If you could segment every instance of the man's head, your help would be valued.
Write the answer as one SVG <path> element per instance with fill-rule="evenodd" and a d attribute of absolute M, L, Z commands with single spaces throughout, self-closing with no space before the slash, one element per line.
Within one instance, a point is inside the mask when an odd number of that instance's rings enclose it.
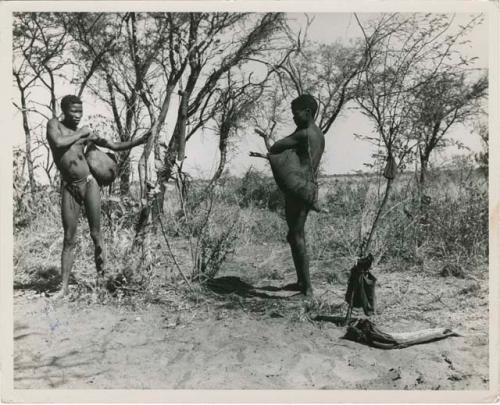
<path fill-rule="evenodd" d="M 308 94 L 303 94 L 298 97 L 292 101 L 291 105 L 293 116 L 294 121 L 298 127 L 306 127 L 313 121 L 317 111 L 318 105 L 314 97 Z"/>
<path fill-rule="evenodd" d="M 81 119 L 83 113 L 82 106 L 82 102 L 80 98 L 74 95 L 67 95 L 62 98 L 61 103 L 61 108 L 65 118 L 64 118 L 67 123 L 72 126 L 77 127 Z"/>

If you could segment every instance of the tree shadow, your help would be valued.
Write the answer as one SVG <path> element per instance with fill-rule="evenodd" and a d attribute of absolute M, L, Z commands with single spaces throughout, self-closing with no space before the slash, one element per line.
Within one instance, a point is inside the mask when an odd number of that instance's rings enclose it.
<path fill-rule="evenodd" d="M 60 289 L 62 278 L 59 268 L 55 266 L 48 266 L 46 267 L 37 267 L 31 270 L 28 275 L 28 280 L 20 282 L 21 281 L 14 281 L 14 290 L 33 290 L 37 293 L 52 293 L 57 291 Z M 71 273 L 69 283 L 72 284 L 76 284 L 76 280 Z"/>
<path fill-rule="evenodd" d="M 16 341 L 21 340 L 33 335 L 41 335 L 40 333 L 36 333 L 30 332 L 32 333 L 23 333 L 16 336 L 14 336 L 14 341 Z"/>
<path fill-rule="evenodd" d="M 242 280 L 238 277 L 232 276 L 224 276 L 207 281 L 206 286 L 210 291 L 220 295 L 226 295 L 235 294 L 244 298 L 250 298 L 255 297 L 259 298 L 280 299 L 285 299 L 296 295 L 300 295 L 300 293 L 292 288 L 294 284 L 288 284 L 282 287 L 272 286 L 254 286 Z M 280 295 L 281 292 L 285 295 Z"/>
<path fill-rule="evenodd" d="M 313 321 L 325 322 L 329 322 L 334 324 L 337 326 L 343 327 L 348 325 L 348 323 L 345 315 L 317 315 L 312 318 Z M 352 322 L 358 320 L 358 318 L 350 318 L 349 322 Z"/>
<path fill-rule="evenodd" d="M 100 343 L 92 342 L 78 346 L 78 350 L 73 348 L 46 356 L 29 351 L 23 352 L 31 357 L 27 360 L 21 359 L 24 354 L 19 354 L 14 360 L 14 381 L 17 389 L 42 387 L 42 389 L 51 388 L 62 388 L 69 383 L 73 385 L 81 385 L 88 388 L 89 380 L 94 380 L 97 376 L 113 374 L 117 370 L 115 360 L 119 358 L 114 354 L 114 350 L 134 349 L 152 347 L 165 342 L 164 338 L 146 341 L 138 344 L 128 345 L 115 342 L 115 335 L 111 331 L 99 339 Z M 114 389 L 128 387 L 108 387 Z"/>
<path fill-rule="evenodd" d="M 78 357 L 81 353 L 75 350 L 72 350 L 61 355 L 54 355 L 44 361 L 36 361 L 36 359 L 25 361 L 14 361 L 14 379 L 15 383 L 20 383 L 28 381 L 42 381 L 51 388 L 56 388 L 64 384 L 70 379 L 81 379 L 93 377 L 98 374 L 102 374 L 106 370 L 100 371 L 94 371 L 87 373 L 79 371 L 79 368 L 88 366 L 94 363 L 90 361 L 83 361 Z"/>

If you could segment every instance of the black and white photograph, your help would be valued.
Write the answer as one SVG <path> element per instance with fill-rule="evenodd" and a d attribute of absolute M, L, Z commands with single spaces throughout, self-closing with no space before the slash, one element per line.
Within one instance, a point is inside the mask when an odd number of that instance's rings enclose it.
<path fill-rule="evenodd" d="M 247 392 L 279 391 L 284 401 L 309 401 L 320 391 L 322 400 L 337 401 L 337 391 L 372 392 L 400 393 L 408 400 L 419 393 L 462 395 L 493 402 L 498 392 L 498 300 L 497 256 L 491 245 L 498 223 L 497 179 L 492 146 L 498 139 L 498 75 L 495 27 L 498 22 L 498 3 L 478 7 L 427 9 L 359 7 L 337 9 L 285 2 L 272 8 L 210 2 L 183 3 L 109 2 L 101 9 L 93 3 L 41 2 L 43 7 L 12 2 L 2 20 L 5 118 L 4 163 L 10 174 L 1 177 L 8 208 L 2 215 L 3 254 L 2 285 L 4 325 L 9 328 L 2 366 L 11 375 L 2 399 L 36 401 L 39 389 L 58 402 L 62 392 L 96 393 L 113 390 L 206 392 L 239 390 L 242 401 Z M 16 398 L 15 392 L 34 393 Z"/>

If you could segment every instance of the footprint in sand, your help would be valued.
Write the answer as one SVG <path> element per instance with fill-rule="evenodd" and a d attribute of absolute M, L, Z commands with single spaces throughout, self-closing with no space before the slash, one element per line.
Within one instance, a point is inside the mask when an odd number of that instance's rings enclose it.
<path fill-rule="evenodd" d="M 300 343 L 296 346 L 296 350 L 301 353 L 312 353 L 313 351 L 313 349 L 311 345 L 307 343 Z"/>
<path fill-rule="evenodd" d="M 236 357 L 238 361 L 238 362 L 242 363 L 244 362 L 246 357 L 245 356 L 243 352 L 244 350 L 244 348 L 240 348 L 238 352 L 237 353 Z"/>
<path fill-rule="evenodd" d="M 181 360 L 184 356 L 186 352 L 183 350 L 181 350 L 176 353 L 176 354 L 169 362 L 169 364 L 173 364 L 172 365 Z"/>

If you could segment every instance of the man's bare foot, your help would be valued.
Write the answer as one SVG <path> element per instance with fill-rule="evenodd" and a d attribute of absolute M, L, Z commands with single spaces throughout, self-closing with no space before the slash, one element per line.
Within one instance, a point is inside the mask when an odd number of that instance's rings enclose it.
<path fill-rule="evenodd" d="M 282 287 L 281 290 L 290 291 L 297 291 L 302 292 L 303 288 L 301 284 L 297 283 L 291 283 Z"/>
<path fill-rule="evenodd" d="M 311 210 L 312 210 L 318 213 L 329 213 L 329 212 L 328 208 L 323 207 L 318 204 L 318 202 L 316 202 L 311 206 Z"/>
<path fill-rule="evenodd" d="M 50 294 L 50 299 L 56 301 L 60 301 L 64 300 L 68 298 L 68 290 L 63 289 L 59 291 L 51 295 Z"/>
<path fill-rule="evenodd" d="M 322 210 L 317 201 L 316 201 L 311 205 L 311 209 L 316 212 L 322 212 Z"/>
<path fill-rule="evenodd" d="M 298 283 L 294 283 L 288 284 L 282 287 L 281 290 L 290 291 L 296 291 L 307 297 L 311 297 L 313 296 L 313 292 L 312 288 L 306 288 L 301 284 L 297 282 Z"/>
<path fill-rule="evenodd" d="M 106 281 L 104 275 L 97 275 L 96 279 L 96 283 L 95 287 L 96 291 L 101 290 L 105 290 L 106 288 Z"/>

